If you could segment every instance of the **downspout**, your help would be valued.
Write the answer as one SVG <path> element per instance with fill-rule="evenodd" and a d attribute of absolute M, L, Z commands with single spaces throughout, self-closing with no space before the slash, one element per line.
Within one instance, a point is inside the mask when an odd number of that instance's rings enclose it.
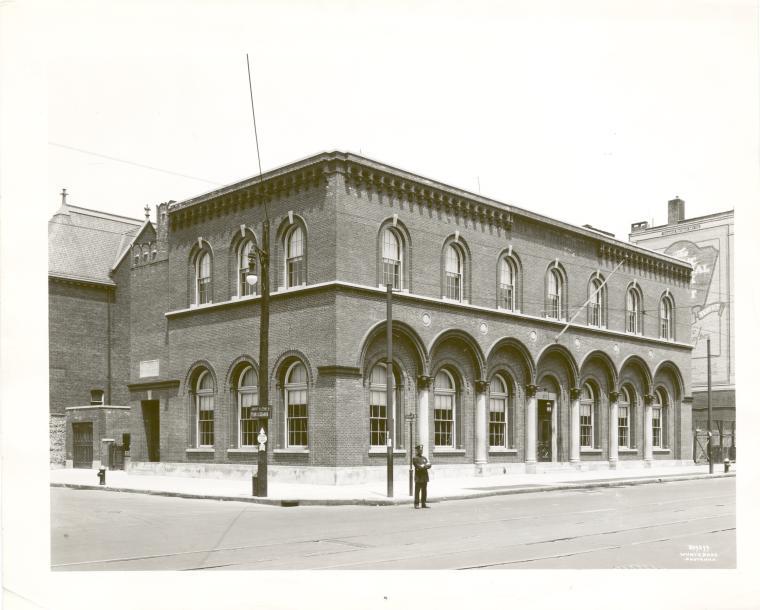
<path fill-rule="evenodd" d="M 112 344 L 111 340 L 112 328 L 112 320 L 111 311 L 113 291 L 114 289 L 109 287 L 107 290 L 107 383 L 106 390 L 107 392 L 105 404 L 110 405 L 112 404 L 112 377 L 111 360 Z"/>

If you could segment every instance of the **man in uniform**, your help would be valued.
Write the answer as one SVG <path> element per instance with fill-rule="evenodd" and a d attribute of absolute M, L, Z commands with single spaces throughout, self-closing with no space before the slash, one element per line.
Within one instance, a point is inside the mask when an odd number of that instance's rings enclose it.
<path fill-rule="evenodd" d="M 417 445 L 415 449 L 416 456 L 413 459 L 413 463 L 415 475 L 414 508 L 416 509 L 420 507 L 420 495 L 421 497 L 421 508 L 429 508 L 426 503 L 427 497 L 427 485 L 429 478 L 428 470 L 432 467 L 427 458 L 422 455 L 423 445 Z"/>

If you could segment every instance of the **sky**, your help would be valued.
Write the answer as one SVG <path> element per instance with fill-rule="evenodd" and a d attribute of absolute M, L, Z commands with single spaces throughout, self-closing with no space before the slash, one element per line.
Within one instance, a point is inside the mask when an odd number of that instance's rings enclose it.
<path fill-rule="evenodd" d="M 489 575 L 381 574 L 324 574 L 312 580 L 300 573 L 225 575 L 141 574 L 51 575 L 49 571 L 49 513 L 47 408 L 48 382 L 47 221 L 60 205 L 60 190 L 66 188 L 74 205 L 142 219 L 144 206 L 188 198 L 258 173 L 253 133 L 245 56 L 250 55 L 262 167 L 264 171 L 331 149 L 347 151 L 575 225 L 591 224 L 626 240 L 633 221 L 667 222 L 667 201 L 677 195 L 686 201 L 686 217 L 737 209 L 736 273 L 739 278 L 760 255 L 754 229 L 759 226 L 758 11 L 755 0 L 507 0 L 350 2 L 346 0 L 229 1 L 0 0 L 0 362 L 3 550 L 13 549 L 13 560 L 0 564 L 7 607 L 77 608 L 107 600 L 109 607 L 134 607 L 136 595 L 148 600 L 144 606 L 169 608 L 250 607 L 251 590 L 271 608 L 419 608 L 470 607 L 474 595 L 502 603 L 501 590 L 512 607 L 590 607 L 607 599 L 618 609 L 639 607 L 645 591 L 648 607 L 736 607 L 756 607 L 760 585 L 753 568 L 760 539 L 752 510 L 738 511 L 740 568 L 716 578 L 671 570 L 660 579 L 643 569 L 600 574 L 584 571 L 499 573 L 498 587 Z M 737 379 L 756 376 L 756 354 L 747 336 L 756 336 L 760 309 L 760 282 L 737 282 Z M 745 458 L 738 490 L 760 489 L 760 470 Z M 741 409 L 741 426 L 757 430 L 757 409 Z M 736 404 L 754 405 L 755 400 L 739 381 Z"/>
<path fill-rule="evenodd" d="M 204 3 L 115 5 L 109 10 L 72 12 L 67 4 L 50 12 L 48 72 L 47 213 L 55 213 L 65 186 L 72 204 L 142 218 L 144 205 L 187 198 L 257 173 L 245 53 L 250 55 L 262 167 L 265 171 L 328 149 L 348 151 L 576 225 L 591 224 L 626 240 L 633 221 L 667 222 L 667 201 L 677 195 L 685 200 L 687 218 L 733 208 L 757 195 L 758 49 L 754 4 L 747 2 L 644 2 L 631 2 L 386 3 L 377 5 L 349 2 Z"/>

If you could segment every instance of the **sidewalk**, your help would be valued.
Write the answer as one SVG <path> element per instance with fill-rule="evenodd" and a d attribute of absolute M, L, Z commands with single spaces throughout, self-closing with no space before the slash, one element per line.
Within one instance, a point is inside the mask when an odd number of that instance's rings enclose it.
<path fill-rule="evenodd" d="M 387 498 L 386 482 L 357 485 L 317 485 L 269 481 L 267 498 L 252 497 L 251 480 L 136 475 L 121 471 L 107 471 L 105 487 L 98 484 L 97 469 L 52 469 L 50 473 L 51 486 L 147 494 L 202 499 L 245 501 L 279 506 L 314 505 L 383 505 L 412 504 L 412 499 L 408 494 L 408 481 L 406 477 L 394 481 L 394 498 Z M 629 468 L 617 470 L 561 471 L 537 474 L 514 474 L 480 477 L 432 479 L 429 484 L 430 504 L 441 501 L 564 489 L 620 486 L 705 478 L 735 477 L 735 464 L 731 464 L 731 472 L 723 474 L 723 464 L 716 464 L 712 476 L 707 465 L 676 467 Z"/>

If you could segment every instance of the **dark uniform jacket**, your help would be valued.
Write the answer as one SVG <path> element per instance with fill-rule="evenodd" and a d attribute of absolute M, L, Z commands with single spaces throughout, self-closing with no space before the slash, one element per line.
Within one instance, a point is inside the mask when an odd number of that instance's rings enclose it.
<path fill-rule="evenodd" d="M 413 461 L 414 470 L 415 474 L 415 482 L 428 482 L 429 480 L 428 469 L 430 469 L 431 465 L 426 457 L 422 456 L 414 456 Z"/>

